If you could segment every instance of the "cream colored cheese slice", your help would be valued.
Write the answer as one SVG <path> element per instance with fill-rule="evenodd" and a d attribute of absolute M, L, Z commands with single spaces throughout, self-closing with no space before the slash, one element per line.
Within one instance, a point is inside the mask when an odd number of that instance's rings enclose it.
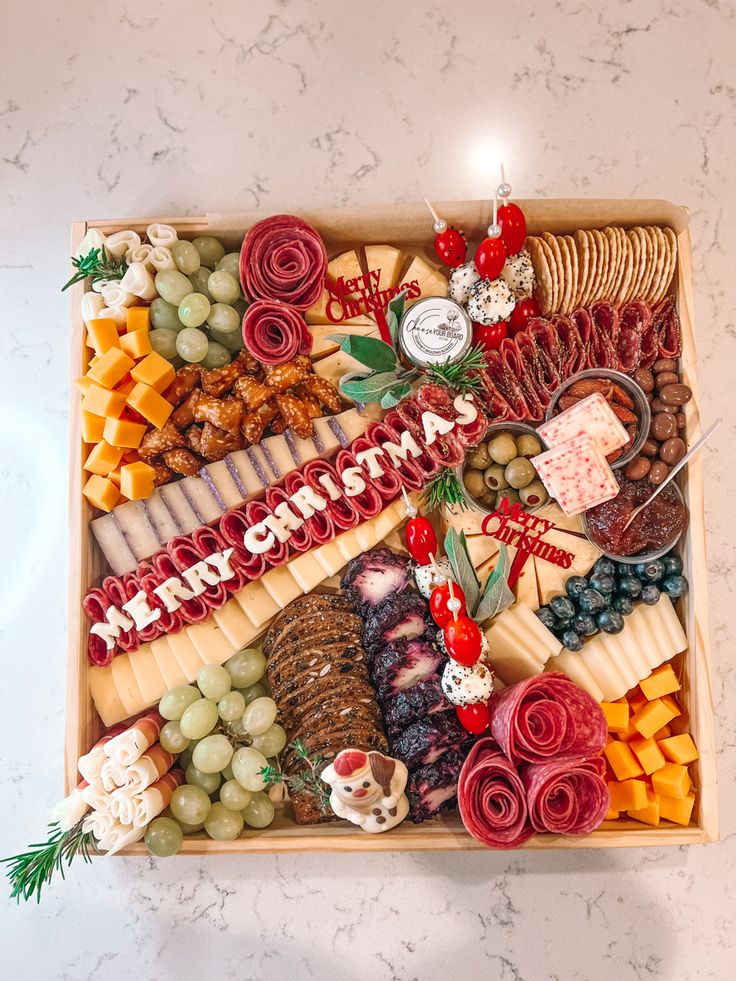
<path fill-rule="evenodd" d="M 129 662 L 139 690 L 141 697 L 146 705 L 151 704 L 160 698 L 160 692 L 167 689 L 167 682 L 162 674 L 155 657 L 149 656 L 147 651 L 139 650 L 128 655 Z"/>
<path fill-rule="evenodd" d="M 604 694 L 593 675 L 578 652 L 563 651 L 548 661 L 546 667 L 547 672 L 561 671 L 599 703 L 604 700 Z"/>
<path fill-rule="evenodd" d="M 256 628 L 260 628 L 269 620 L 278 613 L 281 608 L 261 584 L 265 574 L 261 580 L 254 580 L 235 593 L 233 597 L 246 615 Z"/>
<path fill-rule="evenodd" d="M 217 625 L 213 617 L 201 623 L 190 625 L 187 629 L 187 633 L 204 664 L 221 664 L 234 654 L 236 649 L 227 638 L 225 634 Z"/>
<path fill-rule="evenodd" d="M 169 645 L 167 635 L 158 638 L 151 643 L 151 651 L 168 690 L 187 683 L 191 680 L 182 668 Z"/>
<path fill-rule="evenodd" d="M 292 558 L 288 565 L 289 572 L 305 595 L 312 591 L 325 577 L 325 571 L 312 552 L 305 552 Z"/>
<path fill-rule="evenodd" d="M 203 665 L 203 661 L 188 635 L 188 628 L 184 628 L 179 633 L 168 634 L 169 647 L 182 672 L 190 682 L 195 679 L 199 670 Z"/>
<path fill-rule="evenodd" d="M 241 650 L 256 636 L 257 631 L 236 600 L 230 599 L 221 609 L 213 612 L 214 620 L 235 651 Z"/>
<path fill-rule="evenodd" d="M 597 635 L 587 642 L 580 653 L 583 662 L 594 678 L 603 693 L 605 700 L 612 701 L 622 697 L 630 688 L 613 661 L 601 637 Z"/>
<path fill-rule="evenodd" d="M 404 260 L 404 256 L 400 249 L 387 245 L 366 245 L 364 249 L 367 269 L 371 271 L 380 270 L 378 290 L 383 291 L 399 284 L 399 273 Z"/>
<path fill-rule="evenodd" d="M 266 591 L 281 610 L 303 592 L 294 577 L 290 574 L 288 564 L 280 567 L 272 569 L 262 577 L 261 581 Z"/>
<path fill-rule="evenodd" d="M 114 657 L 109 669 L 111 682 L 124 709 L 125 717 L 132 716 L 144 706 L 138 685 L 132 670 L 128 654 L 121 654 Z"/>
<path fill-rule="evenodd" d="M 106 728 L 127 717 L 126 709 L 112 681 L 110 667 L 102 668 L 93 666 L 88 669 L 88 680 L 90 692 L 99 715 Z"/>

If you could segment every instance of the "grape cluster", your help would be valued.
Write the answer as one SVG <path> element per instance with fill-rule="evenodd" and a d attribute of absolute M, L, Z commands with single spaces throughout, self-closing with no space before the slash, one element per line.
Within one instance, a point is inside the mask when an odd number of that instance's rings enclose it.
<path fill-rule="evenodd" d="M 237 839 L 246 825 L 253 828 L 265 828 L 274 820 L 274 806 L 265 791 L 267 785 L 261 772 L 286 744 L 286 732 L 276 721 L 277 707 L 262 682 L 266 660 L 259 650 L 246 649 L 237 653 L 222 666 L 206 665 L 199 670 L 196 685 L 180 685 L 164 695 L 159 704 L 159 712 L 167 720 L 158 737 L 163 748 L 179 756 L 178 765 L 185 771 L 185 782 L 174 790 L 169 807 L 170 813 L 151 822 L 146 831 L 145 841 L 150 853 L 160 857 L 175 854 L 181 846 L 183 835 L 204 830 L 211 839 L 226 841 Z"/>
<path fill-rule="evenodd" d="M 664 591 L 673 601 L 688 591 L 688 582 L 682 574 L 683 564 L 677 555 L 670 553 L 663 558 L 633 565 L 618 562 L 602 557 L 596 562 L 588 576 L 571 576 L 565 583 L 566 595 L 553 596 L 548 604 L 539 608 L 535 614 L 569 651 L 581 651 L 586 637 L 593 636 L 600 630 L 614 635 L 624 629 L 624 617 L 632 613 L 636 600 L 654 606 Z"/>
<path fill-rule="evenodd" d="M 150 309 L 150 340 L 152 349 L 178 366 L 183 362 L 197 363 L 206 368 L 224 367 L 243 346 L 241 326 L 246 306 L 240 285 L 238 252 L 226 253 L 222 242 L 210 236 L 201 236 L 192 241 L 176 240 L 169 249 L 175 268 L 157 271 L 154 281 L 158 297 L 152 301 Z"/>

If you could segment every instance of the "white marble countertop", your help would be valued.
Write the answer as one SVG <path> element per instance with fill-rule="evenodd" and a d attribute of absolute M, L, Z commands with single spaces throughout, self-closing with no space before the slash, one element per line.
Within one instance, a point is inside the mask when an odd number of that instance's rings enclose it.
<path fill-rule="evenodd" d="M 727 416 L 718 445 L 706 451 L 711 616 L 722 810 L 722 843 L 676 850 L 252 857 L 153 861 L 128 859 L 77 866 L 46 895 L 40 908 L 0 902 L 3 977 L 84 979 L 319 978 L 397 979 L 481 976 L 519 981 L 548 978 L 686 979 L 734 976 L 736 825 L 732 575 L 734 570 L 732 367 L 736 358 L 734 184 L 736 81 L 733 74 L 734 6 L 725 0 L 639 0 L 490 3 L 331 3 L 306 0 L 91 4 L 9 0 L 3 7 L 0 70 L 0 306 L 4 340 L 0 376 L 3 704 L 0 746 L 0 850 L 4 855 L 38 839 L 61 786 L 65 667 L 67 304 L 57 287 L 67 277 L 69 226 L 72 219 L 359 203 L 486 196 L 497 181 L 478 166 L 478 148 L 502 154 L 519 196 L 663 197 L 690 207 L 693 219 L 695 289 L 704 417 Z"/>

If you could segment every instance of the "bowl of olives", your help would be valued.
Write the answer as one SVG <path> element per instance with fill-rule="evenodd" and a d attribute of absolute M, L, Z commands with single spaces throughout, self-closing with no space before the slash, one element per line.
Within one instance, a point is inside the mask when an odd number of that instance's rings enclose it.
<path fill-rule="evenodd" d="M 487 513 L 495 512 L 505 497 L 511 504 L 520 503 L 525 510 L 533 511 L 547 503 L 549 496 L 530 460 L 548 447 L 538 435 L 534 428 L 523 423 L 493 423 L 487 430 L 482 442 L 466 453 L 464 462 L 458 467 L 458 478 L 463 488 L 466 499 L 471 506 Z"/>

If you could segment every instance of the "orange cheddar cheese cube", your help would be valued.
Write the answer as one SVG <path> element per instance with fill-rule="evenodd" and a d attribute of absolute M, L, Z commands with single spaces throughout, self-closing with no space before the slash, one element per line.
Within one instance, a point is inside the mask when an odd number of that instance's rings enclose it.
<path fill-rule="evenodd" d="M 104 426 L 104 439 L 114 447 L 135 449 L 139 447 L 147 428 L 146 425 L 122 419 L 106 419 Z"/>
<path fill-rule="evenodd" d="M 660 795 L 650 790 L 647 790 L 647 803 L 645 807 L 638 809 L 628 809 L 628 815 L 629 817 L 654 827 L 658 827 L 660 823 Z"/>
<path fill-rule="evenodd" d="M 106 476 L 119 465 L 122 455 L 122 449 L 110 446 L 105 440 L 102 440 L 92 449 L 84 463 L 84 469 L 91 473 L 102 476 Z"/>
<path fill-rule="evenodd" d="M 637 687 L 627 696 L 629 705 L 633 715 L 642 708 L 646 704 L 647 700 L 646 696 Z"/>
<path fill-rule="evenodd" d="M 120 473 L 120 489 L 122 494 L 130 500 L 139 500 L 150 495 L 154 488 L 155 471 L 152 467 L 141 461 L 121 466 Z"/>
<path fill-rule="evenodd" d="M 149 307 L 139 306 L 132 306 L 127 309 L 126 314 L 126 329 L 128 333 L 137 333 L 143 330 L 147 331 L 149 328 L 150 320 Z"/>
<path fill-rule="evenodd" d="M 113 392 L 93 382 L 88 388 L 84 395 L 81 404 L 82 411 L 109 418 L 118 418 L 122 412 L 126 402 L 126 397 L 123 393 Z"/>
<path fill-rule="evenodd" d="M 655 792 L 667 797 L 678 799 L 684 799 L 690 791 L 692 784 L 687 768 L 680 764 L 669 762 L 652 774 L 652 786 Z"/>
<path fill-rule="evenodd" d="M 86 443 L 98 443 L 103 437 L 104 429 L 106 421 L 105 417 L 96 415 L 82 410 L 81 415 L 81 430 L 82 440 Z"/>
<path fill-rule="evenodd" d="M 603 751 L 617 780 L 621 781 L 640 776 L 644 773 L 628 744 L 620 742 L 613 742 L 604 747 Z"/>
<path fill-rule="evenodd" d="M 670 663 L 666 663 L 655 669 L 646 679 L 640 681 L 640 688 L 648 700 L 652 700 L 658 697 L 678 691 L 681 687 L 676 675 Z"/>
<path fill-rule="evenodd" d="M 639 735 L 638 731 L 634 728 L 631 716 L 628 721 L 628 727 L 626 731 L 617 734 L 619 739 L 623 742 L 627 743 L 631 741 L 631 739 L 638 737 Z"/>
<path fill-rule="evenodd" d="M 638 736 L 632 739 L 628 744 L 637 758 L 645 774 L 650 775 L 665 765 L 666 761 L 664 756 L 661 750 L 653 738 L 645 739 Z"/>
<path fill-rule="evenodd" d="M 162 428 L 173 410 L 173 406 L 152 388 L 144 383 L 138 381 L 127 397 L 127 404 L 149 422 L 158 429 Z"/>
<path fill-rule="evenodd" d="M 141 329 L 121 335 L 120 342 L 121 349 L 130 357 L 136 360 L 140 359 L 151 353 L 152 350 L 148 330 Z"/>
<path fill-rule="evenodd" d="M 658 740 L 659 747 L 664 756 L 668 761 L 684 765 L 686 765 L 698 759 L 699 755 L 696 747 L 690 735 L 684 732 L 683 734 L 672 736 Z"/>
<path fill-rule="evenodd" d="M 665 725 L 654 734 L 653 738 L 658 742 L 663 739 L 668 738 L 671 734 L 671 728 L 669 725 Z"/>
<path fill-rule="evenodd" d="M 685 826 L 689 825 L 695 801 L 695 795 L 691 792 L 681 799 L 672 798 L 665 795 L 660 795 L 660 817 L 678 824 Z"/>
<path fill-rule="evenodd" d="M 606 719 L 608 730 L 612 732 L 624 733 L 628 731 L 629 725 L 629 712 L 627 703 L 615 702 L 601 702 L 600 707 Z"/>
<path fill-rule="evenodd" d="M 86 375 L 85 375 L 75 380 L 75 384 L 79 391 L 85 394 L 91 385 L 94 385 L 93 380 Z"/>
<path fill-rule="evenodd" d="M 119 490 L 111 480 L 94 473 L 87 481 L 82 490 L 82 494 L 89 502 L 93 506 L 107 512 L 111 511 L 116 505 L 120 498 Z"/>
<path fill-rule="evenodd" d="M 631 809 L 639 809 L 647 805 L 647 786 L 642 780 L 629 779 L 620 782 L 610 782 L 608 786 L 610 797 L 610 807 L 615 810 L 622 811 L 627 811 Z"/>
<path fill-rule="evenodd" d="M 660 698 L 647 703 L 636 712 L 632 718 L 633 725 L 644 739 L 652 737 L 657 730 L 668 723 L 675 717 L 675 713 Z"/>
<path fill-rule="evenodd" d="M 113 348 L 119 348 L 119 337 L 117 327 L 115 321 L 110 318 L 100 318 L 91 320 L 87 323 L 88 339 L 91 345 L 94 349 L 97 355 L 101 355 Z"/>
<path fill-rule="evenodd" d="M 156 352 L 153 351 L 135 365 L 131 372 L 131 376 L 135 381 L 148 385 L 156 392 L 161 393 L 171 384 L 175 377 L 175 370 L 172 364 Z"/>
<path fill-rule="evenodd" d="M 604 817 L 604 820 L 614 820 L 618 819 L 620 815 L 620 811 L 612 808 L 609 809 Z"/>
<path fill-rule="evenodd" d="M 113 482 L 119 491 L 120 485 L 120 466 L 107 475 L 107 479 Z"/>
<path fill-rule="evenodd" d="M 675 697 L 670 694 L 661 695 L 661 700 L 673 714 L 673 718 L 681 715 L 682 711 Z"/>
<path fill-rule="evenodd" d="M 88 370 L 87 375 L 96 383 L 108 389 L 113 389 L 135 365 L 135 361 L 119 348 L 111 348 L 97 359 L 96 363 Z"/>
<path fill-rule="evenodd" d="M 123 394 L 127 397 L 136 385 L 136 382 L 127 375 L 115 388 L 115 391 Z"/>

